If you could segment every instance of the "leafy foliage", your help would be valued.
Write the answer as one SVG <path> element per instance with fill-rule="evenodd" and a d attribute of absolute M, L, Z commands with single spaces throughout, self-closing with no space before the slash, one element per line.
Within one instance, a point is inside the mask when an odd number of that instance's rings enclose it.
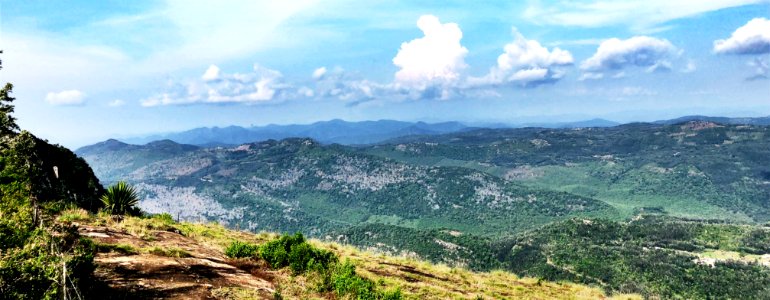
<path fill-rule="evenodd" d="M 90 240 L 79 237 L 76 228 L 51 223 L 52 215 L 64 207 L 71 205 L 95 211 L 100 205 L 92 203 L 103 189 L 86 163 L 64 147 L 49 144 L 26 131 L 21 131 L 12 115 L 14 108 L 11 103 L 14 99 L 10 94 L 14 85 L 8 83 L 0 92 L 0 299 L 57 299 L 86 289 L 94 268 L 93 257 L 96 247 Z"/>
<path fill-rule="evenodd" d="M 106 210 L 115 215 L 123 215 L 127 214 L 136 215 L 140 214 L 137 205 L 139 199 L 135 190 L 133 187 L 122 181 L 121 181 L 109 187 L 100 199 L 104 205 Z"/>
<path fill-rule="evenodd" d="M 369 300 L 381 299 L 384 300 L 392 300 L 401 299 L 401 293 L 398 289 L 391 291 L 382 291 L 378 290 L 375 283 L 356 274 L 354 265 L 348 260 L 335 265 L 331 272 L 329 288 L 333 290 L 338 295 L 349 295 L 352 299 Z"/>
<path fill-rule="evenodd" d="M 371 300 L 380 299 L 394 300 L 401 299 L 400 290 L 388 291 L 381 291 L 374 282 L 355 273 L 355 266 L 348 260 L 342 263 L 338 262 L 337 256 L 332 252 L 314 247 L 306 241 L 300 232 L 293 235 L 283 235 L 277 239 L 266 243 L 259 247 L 260 257 L 265 260 L 274 268 L 288 267 L 296 274 L 312 272 L 318 275 L 320 279 L 317 287 L 320 292 L 332 291 L 341 297 L 349 297 L 353 299 Z"/>
<path fill-rule="evenodd" d="M 251 243 L 238 241 L 233 241 L 225 250 L 225 255 L 231 258 L 245 258 L 256 257 L 259 250 L 259 246 Z"/>
<path fill-rule="evenodd" d="M 266 260 L 271 267 L 276 268 L 290 267 L 293 272 L 300 273 L 310 270 L 325 270 L 332 264 L 336 262 L 337 258 L 334 254 L 328 251 L 316 248 L 306 242 L 303 235 L 299 232 L 294 235 L 282 235 L 279 239 L 266 243 L 259 248 L 259 254 L 262 259 Z"/>
<path fill-rule="evenodd" d="M 16 123 L 16 119 L 11 115 L 14 111 L 14 106 L 10 104 L 16 99 L 10 96 L 14 86 L 10 83 L 6 83 L 6 84 L 0 91 L 0 136 L 7 136 L 16 133 L 20 128 Z"/>

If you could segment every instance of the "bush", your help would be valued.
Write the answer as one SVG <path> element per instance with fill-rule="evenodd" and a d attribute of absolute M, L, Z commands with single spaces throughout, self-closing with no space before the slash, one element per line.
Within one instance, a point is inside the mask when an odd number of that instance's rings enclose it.
<path fill-rule="evenodd" d="M 348 259 L 343 263 L 337 264 L 333 270 L 330 279 L 333 291 L 339 296 L 350 295 L 352 299 L 369 300 L 381 299 L 386 300 L 397 300 L 402 298 L 400 289 L 384 292 L 378 290 L 374 282 L 368 279 L 362 277 L 355 272 L 355 267 Z"/>
<path fill-rule="evenodd" d="M 294 273 L 301 273 L 305 271 L 312 270 L 316 271 L 329 269 L 327 268 L 337 260 L 336 256 L 332 253 L 326 250 L 318 249 L 307 243 L 301 233 L 297 233 L 294 235 L 284 235 L 278 239 L 267 243 L 263 245 L 259 248 L 259 255 L 273 268 L 277 268 L 290 267 Z"/>
<path fill-rule="evenodd" d="M 345 263 L 337 265 L 333 272 L 331 280 L 335 293 L 339 295 L 344 295 L 351 294 L 357 299 L 376 299 L 374 292 L 375 291 L 375 287 L 374 283 L 359 276 L 355 272 L 355 266 L 349 261 L 345 261 Z"/>
<path fill-rule="evenodd" d="M 397 300 L 402 298 L 400 289 L 384 292 L 378 290 L 375 283 L 356 274 L 354 265 L 349 261 L 340 264 L 336 255 L 330 251 L 319 249 L 306 242 L 303 234 L 297 233 L 293 235 L 284 235 L 259 247 L 259 255 L 273 268 L 279 268 L 288 267 L 296 274 L 308 271 L 314 272 L 320 276 L 320 282 L 317 286 L 320 292 L 333 291 L 338 297 L 349 296 L 349 298 L 366 300 L 370 299 Z"/>
<path fill-rule="evenodd" d="M 60 298 L 61 289 L 59 285 L 62 271 L 62 263 L 67 265 L 68 290 L 75 286 L 78 290 L 83 290 L 90 283 L 89 279 L 95 267 L 93 261 L 96 246 L 88 239 L 79 237 L 76 232 L 59 231 L 60 236 L 52 236 L 43 230 L 33 230 L 29 236 L 24 247 L 7 249 L 0 260 L 0 299 L 53 299 Z M 61 252 L 68 254 L 64 257 Z"/>
<path fill-rule="evenodd" d="M 258 254 L 259 246 L 249 243 L 237 241 L 233 241 L 225 250 L 225 255 L 231 258 L 241 258 L 254 257 Z"/>

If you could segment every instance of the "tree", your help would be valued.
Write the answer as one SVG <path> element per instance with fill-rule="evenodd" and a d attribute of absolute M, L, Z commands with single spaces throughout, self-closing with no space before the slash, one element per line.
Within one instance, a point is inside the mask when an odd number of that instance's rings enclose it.
<path fill-rule="evenodd" d="M 4 137 L 16 134 L 20 128 L 16 123 L 16 119 L 11 115 L 14 111 L 14 107 L 11 103 L 16 99 L 10 96 L 14 85 L 10 83 L 6 83 L 4 87 L 0 91 L 0 137 Z M 2 62 L 0 59 L 0 69 L 2 69 Z M 2 54 L 1 50 L 0 54 Z"/>
<path fill-rule="evenodd" d="M 120 181 L 114 185 L 109 187 L 101 198 L 101 201 L 105 204 L 105 209 L 114 215 L 137 214 L 139 213 L 137 206 L 139 199 L 135 189 L 131 186 L 124 182 Z"/>

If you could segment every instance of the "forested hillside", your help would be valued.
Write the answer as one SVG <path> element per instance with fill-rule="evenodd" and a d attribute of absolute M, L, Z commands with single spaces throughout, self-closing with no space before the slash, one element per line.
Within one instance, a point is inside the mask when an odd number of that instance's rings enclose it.
<path fill-rule="evenodd" d="M 690 120 L 679 124 L 630 124 L 606 128 L 548 129 L 544 128 L 486 129 L 435 136 L 413 136 L 362 147 L 323 145 L 310 139 L 291 139 L 244 144 L 237 147 L 199 148 L 164 141 L 160 151 L 157 142 L 141 146 L 110 142 L 81 149 L 77 152 L 105 173 L 96 172 L 105 183 L 124 178 L 137 185 L 143 196 L 141 206 L 149 212 L 167 212 L 182 220 L 216 220 L 231 227 L 252 230 L 301 231 L 316 237 L 360 246 L 391 254 L 414 257 L 479 270 L 506 269 L 522 275 L 592 284 L 611 292 L 638 293 L 650 296 L 694 298 L 735 296 L 762 299 L 770 276 L 767 223 L 770 219 L 770 137 L 767 126 L 735 125 Z"/>
<path fill-rule="evenodd" d="M 729 298 L 737 294 L 743 299 L 765 299 L 770 292 L 770 227 L 727 224 L 723 222 L 687 220 L 645 214 L 625 222 L 617 222 L 604 219 L 574 219 L 554 223 L 512 238 L 501 239 L 475 236 L 448 230 L 420 230 L 380 224 L 369 224 L 351 228 L 341 233 L 348 242 L 388 253 L 423 257 L 436 262 L 460 264 L 475 270 L 504 269 L 523 275 L 558 281 L 564 280 L 596 285 L 610 292 L 637 293 L 652 297 L 697 299 L 704 298 Z"/>

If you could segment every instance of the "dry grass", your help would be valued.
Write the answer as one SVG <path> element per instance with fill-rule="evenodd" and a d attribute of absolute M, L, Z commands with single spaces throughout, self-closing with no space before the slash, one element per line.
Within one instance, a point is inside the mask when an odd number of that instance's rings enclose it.
<path fill-rule="evenodd" d="M 357 264 L 357 272 L 387 288 L 400 287 L 405 299 L 611 299 L 642 299 L 637 295 L 616 295 L 609 298 L 601 289 L 572 283 L 541 281 L 535 278 L 521 278 L 509 272 L 499 270 L 488 272 L 473 272 L 466 269 L 437 264 L 405 257 L 394 257 L 360 250 L 350 246 L 313 241 L 315 245 L 335 251 L 342 259 L 349 258 Z"/>
<path fill-rule="evenodd" d="M 599 288 L 574 283 L 541 281 L 534 278 L 521 278 L 507 271 L 473 272 L 466 269 L 437 264 L 406 257 L 397 257 L 361 250 L 351 246 L 313 240 L 309 240 L 314 246 L 335 252 L 342 261 L 349 259 L 355 264 L 357 273 L 371 280 L 384 290 L 400 289 L 405 299 L 642 299 L 637 295 L 617 295 L 609 297 Z M 261 244 L 276 238 L 278 234 L 268 233 L 255 234 L 232 230 L 215 223 L 177 223 L 159 218 L 143 218 L 127 217 L 119 221 L 109 216 L 98 215 L 83 219 L 96 224 L 104 225 L 149 239 L 157 235 L 157 231 L 171 231 L 180 233 L 205 247 L 221 253 L 233 240 Z M 320 293 L 316 290 L 318 275 L 311 273 L 295 276 L 288 270 L 270 271 L 271 280 L 276 287 L 276 291 L 285 299 L 328 299 L 332 294 Z M 216 296 L 228 299 L 252 299 L 254 295 L 248 290 L 237 287 L 222 287 L 212 291 Z M 257 263 L 257 269 L 266 268 Z"/>

